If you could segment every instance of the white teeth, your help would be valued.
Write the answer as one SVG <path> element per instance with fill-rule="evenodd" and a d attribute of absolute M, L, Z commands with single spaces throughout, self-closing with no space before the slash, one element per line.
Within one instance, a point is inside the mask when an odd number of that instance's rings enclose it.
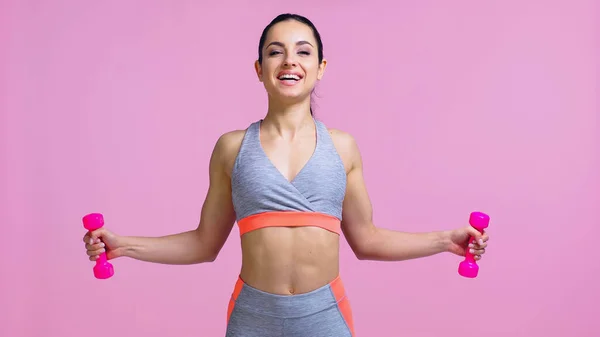
<path fill-rule="evenodd" d="M 288 79 L 299 80 L 300 78 L 299 76 L 292 74 L 285 74 L 279 77 L 280 80 Z"/>

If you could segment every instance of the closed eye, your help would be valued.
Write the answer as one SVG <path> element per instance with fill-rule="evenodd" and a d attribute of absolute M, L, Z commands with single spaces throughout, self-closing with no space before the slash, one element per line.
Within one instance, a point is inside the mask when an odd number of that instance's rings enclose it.
<path fill-rule="evenodd" d="M 282 54 L 281 53 L 280 51 L 271 51 L 269 54 L 269 56 L 273 56 L 278 54 Z M 297 53 L 304 55 L 308 55 L 306 56 L 310 55 L 310 52 L 306 51 L 301 51 Z"/>

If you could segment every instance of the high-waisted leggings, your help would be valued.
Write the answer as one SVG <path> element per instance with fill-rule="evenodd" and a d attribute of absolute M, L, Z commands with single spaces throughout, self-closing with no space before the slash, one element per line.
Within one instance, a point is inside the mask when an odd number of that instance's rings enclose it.
<path fill-rule="evenodd" d="M 228 307 L 226 337 L 355 337 L 352 315 L 350 305 L 340 278 L 338 277 L 330 283 L 311 292 L 295 295 L 280 295 L 268 293 L 249 286 L 239 277 L 237 281 Z"/>

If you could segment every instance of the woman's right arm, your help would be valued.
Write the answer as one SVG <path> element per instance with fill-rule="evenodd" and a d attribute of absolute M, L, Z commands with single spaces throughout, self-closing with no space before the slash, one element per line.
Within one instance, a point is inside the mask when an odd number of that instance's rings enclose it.
<path fill-rule="evenodd" d="M 235 214 L 232 202 L 230 176 L 228 168 L 238 149 L 241 140 L 238 132 L 234 131 L 221 136 L 215 145 L 210 159 L 209 170 L 209 188 L 201 212 L 199 225 L 195 229 L 181 233 L 158 237 L 120 236 L 113 233 L 104 227 L 92 232 L 88 232 L 84 237 L 87 253 L 92 261 L 96 260 L 98 255 L 105 251 L 109 259 L 123 256 L 147 262 L 178 265 L 202 263 L 214 261 L 222 248 L 232 229 L 235 219 Z"/>

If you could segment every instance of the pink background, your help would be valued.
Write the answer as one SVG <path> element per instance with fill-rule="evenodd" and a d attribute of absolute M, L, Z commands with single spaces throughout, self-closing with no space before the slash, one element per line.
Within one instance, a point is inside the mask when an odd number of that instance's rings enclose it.
<path fill-rule="evenodd" d="M 492 215 L 490 249 L 481 263 L 481 276 L 473 281 L 457 276 L 458 257 L 447 254 L 399 263 L 360 262 L 342 240 L 342 273 L 353 307 L 357 331 L 361 337 L 506 336 L 599 337 L 600 268 L 597 239 L 599 196 L 597 81 L 597 10 L 591 1 L 421 1 L 417 2 L 341 1 L 291 3 L 236 0 L 202 6 L 199 1 L 3 1 L 0 10 L 2 82 L 0 88 L 2 151 L 0 298 L 0 335 L 8 337 L 67 336 L 224 336 L 227 303 L 241 263 L 237 227 L 215 263 L 192 266 L 164 266 L 123 259 L 115 260 L 116 276 L 108 281 L 95 280 L 83 248 L 81 217 L 88 212 L 104 212 L 109 228 L 123 235 L 163 235 L 195 228 L 206 189 L 209 153 L 220 133 L 243 127 L 265 115 L 266 97 L 252 70 L 260 32 L 277 13 L 290 11 L 308 15 L 322 32 L 329 68 L 317 90 L 316 115 L 328 125 L 351 132 L 358 140 L 365 162 L 365 176 L 374 206 L 376 225 L 407 231 L 429 231 L 463 226 L 470 212 L 477 209 Z"/>

